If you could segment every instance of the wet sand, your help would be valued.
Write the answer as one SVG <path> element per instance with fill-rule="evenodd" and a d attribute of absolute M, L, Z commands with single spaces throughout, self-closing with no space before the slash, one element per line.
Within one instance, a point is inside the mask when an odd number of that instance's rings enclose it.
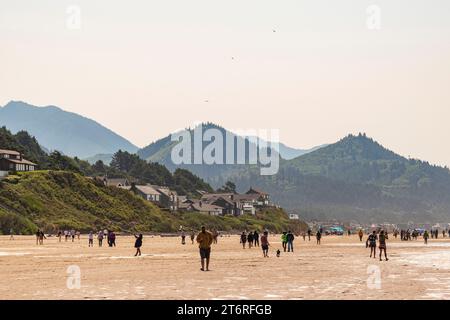
<path fill-rule="evenodd" d="M 261 248 L 242 249 L 238 236 L 221 237 L 218 244 L 212 246 L 211 272 L 200 272 L 198 247 L 187 239 L 187 245 L 180 245 L 180 238 L 173 237 L 145 236 L 141 257 L 134 257 L 134 237 L 117 236 L 117 247 L 98 247 L 95 239 L 93 248 L 89 248 L 87 236 L 83 235 L 80 241 L 59 243 L 56 238 L 48 238 L 42 246 L 37 246 L 34 236 L 16 236 L 14 240 L 9 240 L 9 236 L 0 236 L 0 299 L 450 299 L 450 239 L 444 238 L 429 241 L 427 247 L 421 240 L 406 242 L 388 239 L 389 262 L 369 258 L 369 252 L 356 236 L 324 236 L 321 246 L 316 244 L 314 239 L 304 242 L 302 238 L 295 238 L 295 253 L 282 253 L 278 259 L 274 252 L 281 247 L 279 236 L 270 236 L 271 247 L 268 258 L 263 258 Z M 69 288 L 71 274 L 67 272 L 69 266 L 78 266 L 81 272 L 80 288 Z M 378 269 L 380 276 L 379 287 L 374 280 Z"/>

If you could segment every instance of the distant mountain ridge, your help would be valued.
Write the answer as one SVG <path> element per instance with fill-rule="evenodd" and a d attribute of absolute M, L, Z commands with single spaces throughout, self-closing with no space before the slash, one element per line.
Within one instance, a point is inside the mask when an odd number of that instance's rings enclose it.
<path fill-rule="evenodd" d="M 168 151 L 166 147 L 171 147 L 177 143 L 171 142 L 171 135 L 166 136 L 166 137 L 159 139 L 138 151 L 138 155 L 144 159 L 150 159 L 153 161 L 165 158 L 164 151 Z M 319 149 L 328 145 L 325 144 L 308 149 L 299 149 L 290 147 L 281 142 L 278 142 L 279 150 L 280 157 L 286 160 L 290 160 L 299 156 Z M 203 123 L 203 130 L 212 129 L 216 129 L 220 130 L 225 137 L 226 132 L 227 132 L 236 137 L 242 137 L 237 134 L 235 134 L 228 130 L 220 126 L 213 123 Z M 244 137 L 247 138 L 257 138 L 252 136 L 253 137 Z M 258 138 L 262 141 L 266 141 L 260 138 Z"/>
<path fill-rule="evenodd" d="M 140 157 L 148 161 L 164 164 L 168 169 L 172 171 L 180 167 L 188 170 L 205 179 L 215 187 L 219 187 L 226 182 L 227 178 L 247 169 L 249 165 L 227 164 L 215 164 L 210 165 L 200 164 L 184 164 L 178 165 L 173 163 L 171 156 L 172 149 L 178 142 L 171 140 L 171 134 L 139 150 L 137 153 Z M 234 139 L 235 145 L 234 155 L 236 159 L 238 141 L 243 142 L 246 148 L 245 155 L 246 163 L 248 163 L 249 152 L 250 146 L 255 146 L 250 137 L 241 136 L 213 123 L 202 123 L 203 134 L 210 129 L 219 130 L 222 134 L 224 140 L 223 151 L 223 159 L 225 163 L 227 150 L 225 140 L 228 135 Z M 290 158 L 296 154 L 303 155 L 323 147 L 324 145 L 307 150 L 296 149 L 288 147 L 280 142 L 278 153 L 282 159 L 284 154 L 286 158 Z M 193 136 L 194 128 L 186 130 Z M 256 146 L 256 148 L 266 152 L 261 146 Z M 210 143 L 203 142 L 203 149 Z M 271 144 L 272 152 L 276 152 L 273 145 Z M 195 148 L 192 145 L 192 150 Z"/>
<path fill-rule="evenodd" d="M 69 156 L 76 156 L 80 158 L 85 158 L 93 156 L 97 154 L 106 154 L 113 153 L 120 149 L 130 152 L 136 152 L 138 148 L 127 140 L 93 120 L 81 116 L 77 114 L 65 111 L 55 106 L 38 107 L 19 101 L 12 101 L 0 109 L 0 126 L 5 126 L 15 133 L 22 130 L 25 130 L 35 137 L 47 149 L 60 151 Z"/>
<path fill-rule="evenodd" d="M 374 222 L 391 221 L 395 222 L 416 221 L 443 221 L 450 220 L 450 171 L 446 168 L 431 165 L 427 162 L 403 157 L 385 148 L 377 142 L 361 133 L 357 135 L 349 135 L 335 143 L 327 145 L 289 160 L 281 159 L 279 172 L 272 176 L 261 176 L 258 165 L 180 165 L 193 172 L 215 187 L 221 186 L 228 180 L 233 181 L 241 192 L 252 186 L 256 186 L 270 193 L 273 200 L 285 208 L 298 213 L 305 219 L 324 219 L 335 218 L 339 220 L 353 220 L 363 222 Z M 176 144 L 168 136 L 140 150 L 138 154 L 150 161 L 162 163 L 172 170 L 177 167 L 170 161 L 171 148 Z M 225 129 L 209 124 L 213 128 Z"/>
<path fill-rule="evenodd" d="M 252 169 L 229 178 L 243 189 L 254 184 L 271 193 L 274 199 L 284 207 L 299 212 L 302 217 L 309 219 L 324 219 L 335 218 L 339 220 L 354 220 L 368 222 L 377 222 L 390 221 L 397 222 L 418 221 L 425 222 L 430 221 L 441 222 L 450 220 L 450 172 L 447 168 L 431 165 L 427 162 L 414 159 L 407 159 L 385 148 L 364 134 L 350 135 L 333 144 L 310 153 L 288 161 L 282 161 L 278 174 L 272 177 L 265 177 L 258 175 L 256 170 Z"/>
<path fill-rule="evenodd" d="M 258 165 L 187 164 L 175 165 L 171 158 L 172 147 L 178 143 L 171 141 L 171 134 L 139 150 L 132 144 L 130 153 L 136 152 L 142 159 L 164 165 L 172 172 L 178 168 L 187 169 L 215 188 L 220 187 L 229 180 L 233 181 L 241 192 L 253 186 L 269 192 L 274 202 L 285 208 L 297 213 L 304 219 L 323 219 L 354 220 L 362 222 L 403 222 L 407 221 L 426 222 L 439 222 L 450 221 L 450 172 L 447 168 L 431 165 L 427 162 L 403 157 L 384 147 L 374 140 L 361 133 L 357 135 L 349 135 L 334 143 L 309 150 L 294 149 L 280 145 L 280 154 L 284 154 L 278 173 L 272 176 L 261 176 Z M 126 150 L 131 145 L 117 143 L 111 147 L 97 146 L 112 137 L 117 138 L 115 134 L 93 121 L 74 114 L 67 113 L 56 107 L 38 108 L 19 102 L 12 102 L 0 110 L 0 125 L 6 125 L 15 132 L 24 129 L 31 131 L 43 145 L 50 149 L 57 149 L 50 138 L 58 135 L 68 146 L 74 144 L 90 152 L 84 158 L 89 158 L 92 163 L 98 160 L 108 161 L 118 149 Z M 78 120 L 88 127 L 89 137 L 79 136 Z M 217 129 L 225 135 L 227 129 L 208 122 L 202 129 Z M 37 133 L 30 129 L 37 121 L 40 128 L 51 128 L 46 131 Z M 60 123 L 55 123 L 54 113 L 64 116 Z M 70 151 L 62 145 L 60 150 L 70 155 Z M 101 130 L 99 136 L 92 128 Z M 28 145 L 34 145 L 38 142 L 28 141 Z M 79 157 L 83 157 L 83 153 L 75 153 Z M 39 134 L 48 140 L 39 139 Z M 204 142 L 203 149 L 210 143 Z M 236 135 L 235 139 L 245 139 Z M 245 140 L 247 146 L 252 142 Z M 42 114 L 51 115 L 44 118 Z M 12 125 L 3 123 L 9 121 Z"/>

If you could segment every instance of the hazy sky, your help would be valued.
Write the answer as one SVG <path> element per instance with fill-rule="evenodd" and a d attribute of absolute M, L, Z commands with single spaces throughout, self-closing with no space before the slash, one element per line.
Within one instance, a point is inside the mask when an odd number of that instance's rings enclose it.
<path fill-rule="evenodd" d="M 232 129 L 280 129 L 280 140 L 291 146 L 305 148 L 336 141 L 349 133 L 365 132 L 387 147 L 405 156 L 415 157 L 439 164 L 450 165 L 450 0 L 388 0 L 384 1 L 348 0 L 269 0 L 166 0 L 162 1 L 44 0 L 0 0 L 0 106 L 11 100 L 21 100 L 37 105 L 56 105 L 94 119 L 139 145 L 143 146 L 177 129 L 186 127 L 197 121 L 211 121 Z M 381 10 L 380 30 L 372 30 L 367 27 L 368 5 L 377 5 Z M 76 19 L 70 19 L 74 11 L 66 11 L 71 4 L 81 8 L 81 29 L 76 29 Z"/>

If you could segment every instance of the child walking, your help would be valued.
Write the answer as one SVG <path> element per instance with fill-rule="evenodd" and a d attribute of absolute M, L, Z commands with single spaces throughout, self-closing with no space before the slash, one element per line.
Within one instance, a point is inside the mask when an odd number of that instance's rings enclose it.
<path fill-rule="evenodd" d="M 136 240 L 135 243 L 136 252 L 135 256 L 141 256 L 141 249 L 140 249 L 142 245 L 143 236 L 142 234 L 138 234 L 140 235 L 138 236 L 135 235 Z"/>

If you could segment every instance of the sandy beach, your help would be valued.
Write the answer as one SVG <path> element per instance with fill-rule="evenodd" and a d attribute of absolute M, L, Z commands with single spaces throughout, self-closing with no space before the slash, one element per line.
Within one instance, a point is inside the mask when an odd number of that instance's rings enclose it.
<path fill-rule="evenodd" d="M 95 239 L 95 247 L 89 248 L 86 234 L 80 240 L 59 243 L 57 238 L 49 237 L 42 246 L 38 246 L 34 236 L 17 236 L 11 241 L 8 236 L 0 236 L 0 299 L 450 299 L 450 239 L 444 238 L 429 241 L 429 245 L 424 245 L 422 239 L 406 242 L 388 239 L 389 262 L 369 258 L 369 252 L 356 236 L 324 236 L 321 245 L 316 245 L 314 237 L 311 241 L 295 238 L 295 253 L 282 253 L 278 259 L 274 252 L 281 247 L 279 235 L 270 236 L 270 258 L 263 258 L 261 248 L 242 249 L 238 236 L 220 237 L 218 244 L 213 245 L 210 272 L 200 272 L 198 247 L 188 240 L 186 245 L 181 245 L 180 237 L 145 236 L 141 257 L 134 257 L 134 236 L 117 236 L 117 247 L 98 247 Z M 71 271 L 80 269 L 80 288 L 70 285 L 73 275 Z M 380 282 L 373 281 L 378 273 Z"/>

